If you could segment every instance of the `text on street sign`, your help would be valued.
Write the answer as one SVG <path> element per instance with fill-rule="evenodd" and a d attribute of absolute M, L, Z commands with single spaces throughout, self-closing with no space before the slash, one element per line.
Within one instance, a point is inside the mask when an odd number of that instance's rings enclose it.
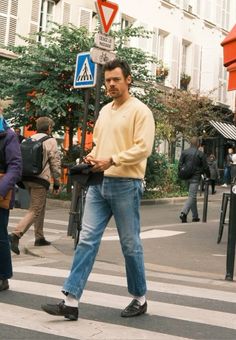
<path fill-rule="evenodd" d="M 102 64 L 102 65 L 109 61 L 114 60 L 116 58 L 116 54 L 114 52 L 108 51 L 94 47 L 93 47 L 90 52 L 90 55 L 93 62 L 98 64 Z"/>
<path fill-rule="evenodd" d="M 111 51 L 114 50 L 115 44 L 114 38 L 106 34 L 98 33 L 96 33 L 95 36 L 95 45 L 100 48 L 103 49 Z"/>

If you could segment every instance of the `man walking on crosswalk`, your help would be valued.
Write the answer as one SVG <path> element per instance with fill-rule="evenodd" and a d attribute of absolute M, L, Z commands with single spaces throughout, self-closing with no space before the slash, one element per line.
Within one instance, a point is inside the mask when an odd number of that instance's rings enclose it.
<path fill-rule="evenodd" d="M 115 220 L 125 261 L 128 289 L 132 299 L 131 303 L 121 312 L 121 317 L 131 317 L 141 315 L 147 311 L 146 292 L 146 284 L 143 253 L 140 235 L 140 219 L 139 212 L 142 189 L 142 182 L 145 172 L 147 157 L 151 154 L 154 138 L 155 125 L 152 113 L 148 107 L 140 101 L 130 95 L 129 90 L 131 82 L 131 74 L 129 66 L 126 62 L 117 59 L 104 64 L 104 74 L 107 93 L 114 100 L 103 107 L 96 123 L 93 136 L 95 145 L 90 154 L 85 158 L 85 162 L 93 165 L 93 172 L 104 172 L 104 178 L 101 184 L 89 187 L 87 195 L 79 244 L 75 252 L 72 266 L 69 276 L 64 283 L 63 290 L 65 297 L 59 304 L 46 304 L 41 306 L 43 310 L 52 315 L 59 315 L 71 320 L 78 320 L 78 302 L 82 294 L 96 256 L 103 233 L 112 215 Z"/>

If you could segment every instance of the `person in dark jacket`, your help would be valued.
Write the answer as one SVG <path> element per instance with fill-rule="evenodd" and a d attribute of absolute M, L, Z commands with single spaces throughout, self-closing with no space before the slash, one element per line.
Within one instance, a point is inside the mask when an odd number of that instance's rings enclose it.
<path fill-rule="evenodd" d="M 7 232 L 9 217 L 9 210 L 13 208 L 14 202 L 14 187 L 16 183 L 21 177 L 22 165 L 20 147 L 17 137 L 13 130 L 10 129 L 3 117 L 3 105 L 0 101 L 0 174 L 1 172 L 0 181 L 0 292 L 9 289 L 9 284 L 8 279 L 12 277 L 12 265 L 10 247 L 8 237 L 8 230 Z M 3 202 L 10 190 L 12 190 L 9 206 L 3 207 Z"/>
<path fill-rule="evenodd" d="M 215 189 L 216 181 L 220 179 L 220 175 L 216 160 L 216 159 L 214 155 L 215 154 L 211 154 L 208 158 L 207 160 L 210 171 L 210 182 L 212 190 L 212 194 L 214 194 L 216 193 Z"/>
<path fill-rule="evenodd" d="M 204 153 L 198 149 L 200 144 L 198 137 L 192 137 L 190 147 L 182 152 L 179 162 L 179 168 L 185 164 L 190 162 L 194 162 L 194 172 L 190 179 L 187 180 L 188 188 L 188 198 L 183 207 L 181 211 L 180 218 L 183 224 L 187 222 L 187 215 L 191 209 L 192 215 L 192 222 L 199 222 L 200 220 L 198 213 L 197 204 L 197 194 L 198 188 L 202 174 L 205 174 L 208 179 L 210 176 L 210 171 L 207 163 L 207 159 Z"/>

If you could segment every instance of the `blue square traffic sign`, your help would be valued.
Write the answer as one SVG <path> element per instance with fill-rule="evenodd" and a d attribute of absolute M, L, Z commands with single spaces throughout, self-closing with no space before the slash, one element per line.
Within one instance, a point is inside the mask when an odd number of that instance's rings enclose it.
<path fill-rule="evenodd" d="M 93 63 L 90 57 L 90 52 L 85 52 L 77 54 L 76 65 L 74 80 L 74 87 L 77 88 L 81 88 L 94 87 L 96 84 L 97 64 Z"/>

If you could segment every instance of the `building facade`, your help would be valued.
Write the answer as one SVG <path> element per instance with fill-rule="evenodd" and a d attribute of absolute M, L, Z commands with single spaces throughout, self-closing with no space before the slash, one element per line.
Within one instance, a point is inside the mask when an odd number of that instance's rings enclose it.
<path fill-rule="evenodd" d="M 127 43 L 131 46 L 138 47 L 154 55 L 164 63 L 166 71 L 164 83 L 168 87 L 187 88 L 206 95 L 210 95 L 216 104 L 224 105 L 235 111 L 235 91 L 227 92 L 227 72 L 223 65 L 223 49 L 220 44 L 231 29 L 236 23 L 236 0 L 148 0 L 138 2 L 134 0 L 112 0 L 119 5 L 119 11 L 115 20 L 117 24 L 116 29 L 126 27 L 131 24 L 138 26 L 142 25 L 153 32 L 152 39 L 136 38 Z M 96 6 L 96 0 L 0 0 L 0 45 L 4 46 L 23 44 L 22 40 L 18 35 L 26 36 L 37 31 L 50 29 L 51 21 L 61 24 L 71 23 L 77 26 L 86 26 L 91 32 L 98 24 L 98 18 Z M 6 51 L 0 49 L 0 56 L 11 57 Z M 152 64 L 152 73 L 157 72 L 156 66 Z"/>
<path fill-rule="evenodd" d="M 220 44 L 236 22 L 236 0 L 148 0 L 138 2 L 134 0 L 112 0 L 119 5 L 119 11 L 115 20 L 122 29 L 131 24 L 144 27 L 154 32 L 151 39 L 138 38 L 130 40 L 129 45 L 138 47 L 156 56 L 163 61 L 168 74 L 165 78 L 164 84 L 170 88 L 177 87 L 187 88 L 211 96 L 215 103 L 225 105 L 235 111 L 235 92 L 227 92 L 227 72 L 223 65 L 223 50 Z M 42 30 L 50 29 L 50 21 L 54 21 L 60 24 L 66 24 L 71 23 L 77 26 L 85 26 L 91 31 L 98 25 L 98 17 L 96 7 L 96 0 L 0 0 L 0 44 L 5 46 L 22 44 L 23 42 L 17 34 L 24 36 Z M 153 72 L 158 72 L 153 64 Z M 4 53 L 0 51 L 0 55 L 4 55 Z"/>

